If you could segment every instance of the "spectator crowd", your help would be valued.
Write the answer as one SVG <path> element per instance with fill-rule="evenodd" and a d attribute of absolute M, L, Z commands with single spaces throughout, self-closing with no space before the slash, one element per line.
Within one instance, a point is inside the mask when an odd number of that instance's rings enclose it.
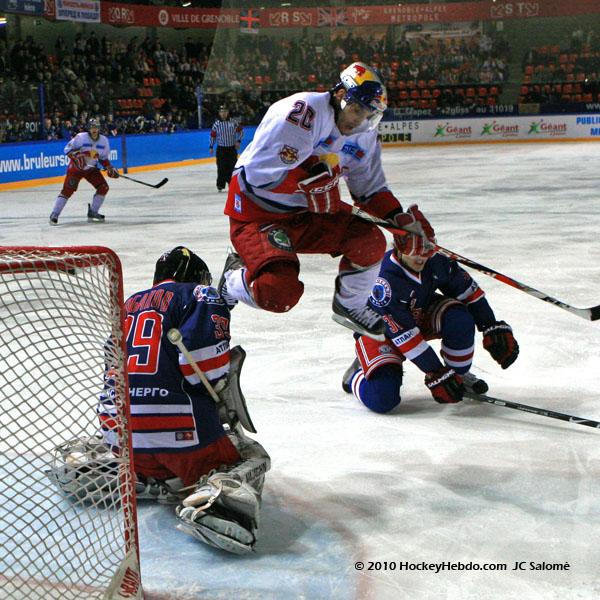
<path fill-rule="evenodd" d="M 31 37 L 11 43 L 0 41 L 0 143 L 37 139 L 67 139 L 82 129 L 90 115 L 100 119 L 103 131 L 109 135 L 124 133 L 175 132 L 198 127 L 198 90 L 202 92 L 201 115 L 203 128 L 211 125 L 220 104 L 226 103 L 232 113 L 244 124 L 256 124 L 272 102 L 293 92 L 308 89 L 327 90 L 335 83 L 341 69 L 353 61 L 361 60 L 379 68 L 388 87 L 390 107 L 424 108 L 467 107 L 495 103 L 509 77 L 510 51 L 507 41 L 499 34 L 488 36 L 476 27 L 442 37 L 426 31 L 395 39 L 393 27 L 383 36 L 363 36 L 352 32 L 335 37 L 312 33 L 295 39 L 258 35 L 238 35 L 233 44 L 205 44 L 188 37 L 179 48 L 166 48 L 158 39 L 133 37 L 127 41 L 99 38 L 93 30 L 87 35 L 77 34 L 69 44 L 59 35 L 50 54 Z M 490 95 L 464 93 L 471 86 L 485 86 Z M 43 127 L 31 127 L 38 121 L 42 99 L 46 118 Z M 592 53 L 581 60 L 600 60 L 600 53 Z M 580 36 L 573 35 L 569 44 L 581 43 Z"/>

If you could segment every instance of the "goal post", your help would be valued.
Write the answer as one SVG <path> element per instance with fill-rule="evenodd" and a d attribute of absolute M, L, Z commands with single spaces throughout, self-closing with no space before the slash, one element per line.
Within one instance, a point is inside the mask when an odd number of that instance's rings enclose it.
<path fill-rule="evenodd" d="M 0 523 L 0 597 L 8 599 L 81 599 L 122 600 L 143 598 L 140 573 L 127 375 L 121 262 L 116 254 L 106 247 L 0 247 Z M 99 415 L 108 397 L 114 418 L 102 420 L 102 429 L 111 429 L 119 444 L 114 452 L 103 443 Z"/>

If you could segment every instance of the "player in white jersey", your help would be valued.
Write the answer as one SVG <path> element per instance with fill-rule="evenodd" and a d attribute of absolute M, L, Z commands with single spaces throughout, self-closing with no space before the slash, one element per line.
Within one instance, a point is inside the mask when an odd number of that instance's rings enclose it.
<path fill-rule="evenodd" d="M 118 172 L 111 164 L 109 160 L 110 145 L 106 136 L 100 134 L 99 123 L 97 119 L 90 119 L 87 127 L 88 131 L 80 133 L 73 137 L 65 147 L 64 152 L 70 159 L 62 189 L 55 201 L 54 207 L 49 219 L 51 225 L 58 225 L 58 219 L 68 200 L 77 189 L 81 178 L 86 179 L 95 189 L 92 203 L 88 205 L 87 217 L 89 222 L 103 222 L 105 218 L 99 211 L 109 190 L 109 186 L 101 173 L 99 165 L 105 168 L 109 177 L 115 178 L 119 176 Z"/>
<path fill-rule="evenodd" d="M 394 221 L 398 227 L 410 226 L 433 235 L 432 228 L 420 212 L 404 213 L 400 202 L 388 188 L 381 164 L 381 152 L 377 137 L 377 125 L 387 107 L 387 94 L 377 70 L 357 61 L 341 73 L 339 82 L 329 93 L 302 92 L 280 100 L 271 106 L 259 126 L 251 143 L 239 158 L 229 189 L 225 212 L 230 218 L 230 238 L 240 258 L 235 255 L 227 263 L 221 285 L 224 295 L 232 303 L 239 301 L 274 312 L 287 312 L 298 302 L 303 292 L 303 283 L 299 280 L 299 253 L 314 253 L 341 256 L 333 303 L 334 320 L 364 334 L 383 340 L 385 330 L 384 322 L 366 303 L 386 247 L 385 237 L 374 225 L 363 222 L 351 214 L 351 205 L 341 201 L 338 178 L 343 174 L 354 201 L 373 215 Z"/>

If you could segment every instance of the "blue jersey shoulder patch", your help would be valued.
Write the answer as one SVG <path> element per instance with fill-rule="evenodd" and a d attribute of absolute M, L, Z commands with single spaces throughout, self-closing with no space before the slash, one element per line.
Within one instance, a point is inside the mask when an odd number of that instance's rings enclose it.
<path fill-rule="evenodd" d="M 378 277 L 373 287 L 370 299 L 372 304 L 380 308 L 386 306 L 390 303 L 392 296 L 392 290 L 388 281 L 384 278 Z"/>

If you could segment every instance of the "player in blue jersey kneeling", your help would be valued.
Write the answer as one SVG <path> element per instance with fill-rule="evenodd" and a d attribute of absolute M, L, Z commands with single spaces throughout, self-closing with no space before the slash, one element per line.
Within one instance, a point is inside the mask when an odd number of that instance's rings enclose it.
<path fill-rule="evenodd" d="M 382 342 L 363 336 L 356 335 L 356 358 L 344 375 L 342 385 L 345 391 L 353 394 L 371 410 L 386 414 L 400 403 L 404 360 L 411 360 L 425 375 L 424 382 L 438 403 L 456 403 L 462 400 L 466 387 L 477 393 L 486 393 L 488 385 L 470 372 L 475 348 L 475 327 L 483 334 L 483 346 L 503 369 L 508 368 L 517 358 L 520 349 L 507 322 L 497 320 L 481 288 L 459 264 L 434 251 L 435 238 L 431 238 L 428 245 L 421 237 L 410 234 L 394 236 L 394 247 L 385 255 L 369 301 L 371 307 L 381 315 L 386 323 L 386 340 Z M 427 341 L 433 339 L 441 339 L 441 359 Z"/>

